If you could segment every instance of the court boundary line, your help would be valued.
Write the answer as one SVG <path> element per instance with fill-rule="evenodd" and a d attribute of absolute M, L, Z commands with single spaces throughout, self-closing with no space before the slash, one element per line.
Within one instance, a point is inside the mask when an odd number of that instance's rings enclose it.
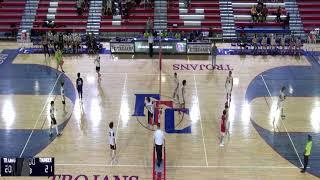
<path fill-rule="evenodd" d="M 194 79 L 195 86 L 195 90 L 197 97 L 197 101 L 199 112 L 200 124 L 202 137 L 204 149 L 205 158 L 206 162 L 206 166 L 208 167 L 208 159 L 206 151 L 207 151 L 205 143 L 204 135 L 203 131 L 202 122 L 201 112 L 199 100 L 197 85 L 197 81 L 196 80 L 195 75 L 193 75 Z"/>
<path fill-rule="evenodd" d="M 291 143 L 298 158 L 301 165 L 302 168 L 303 166 L 303 164 L 298 153 L 294 144 L 288 131 L 284 123 L 283 122 L 282 118 L 280 118 L 280 120 L 282 124 L 285 129 L 287 136 L 288 136 Z M 273 99 L 273 96 L 272 96 L 268 87 L 263 77 L 263 75 L 260 75 L 263 81 L 266 88 L 271 99 Z"/>
<path fill-rule="evenodd" d="M 212 168 L 230 168 L 249 169 L 296 169 L 296 167 L 294 166 L 252 166 L 235 165 L 225 166 L 206 166 L 188 165 L 169 165 L 165 167 L 172 168 L 199 168 L 203 169 Z M 151 165 L 139 165 L 121 164 L 112 165 L 106 164 L 76 164 L 78 163 L 73 164 L 67 163 L 68 164 L 58 163 L 57 162 L 56 166 L 80 166 L 99 167 L 135 167 L 150 168 L 153 166 Z"/>
<path fill-rule="evenodd" d="M 24 153 L 27 146 L 31 138 L 32 134 L 33 134 L 36 127 L 41 117 L 41 116 L 46 108 L 47 104 L 49 103 L 49 99 L 50 99 L 55 88 L 62 74 L 63 73 L 60 73 L 56 80 L 50 93 L 49 94 L 47 99 L 42 109 L 42 110 L 39 115 L 35 124 L 34 123 L 34 127 L 32 129 L 31 133 L 30 133 L 25 145 L 24 146 L 24 147 L 19 157 L 21 158 L 23 154 Z"/>
<path fill-rule="evenodd" d="M 121 101 L 119 113 L 117 125 L 116 130 L 115 134 L 116 133 L 115 141 L 117 141 L 118 135 L 118 131 L 121 119 L 121 115 L 122 103 L 122 99 L 125 93 L 125 91 L 127 83 L 127 73 L 125 73 L 125 77 L 124 84 L 122 90 Z M 111 167 L 112 165 L 112 160 L 110 163 Z M 116 142 L 115 143 L 116 145 Z"/>

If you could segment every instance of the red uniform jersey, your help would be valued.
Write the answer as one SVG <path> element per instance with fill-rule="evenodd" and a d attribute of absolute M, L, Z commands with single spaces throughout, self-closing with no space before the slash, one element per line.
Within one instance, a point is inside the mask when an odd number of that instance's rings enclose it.
<path fill-rule="evenodd" d="M 221 132 L 225 133 L 226 131 L 226 117 L 223 115 L 222 114 L 220 128 Z"/>

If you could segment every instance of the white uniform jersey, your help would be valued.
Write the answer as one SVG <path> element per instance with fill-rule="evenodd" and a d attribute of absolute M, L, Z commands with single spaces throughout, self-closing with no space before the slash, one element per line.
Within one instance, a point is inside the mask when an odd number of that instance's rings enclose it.
<path fill-rule="evenodd" d="M 226 81 L 226 82 L 225 86 L 227 93 L 231 93 L 233 84 L 233 77 L 231 76 L 227 76 Z"/>
<path fill-rule="evenodd" d="M 146 104 L 145 105 L 148 111 L 153 114 L 154 110 L 154 106 L 152 102 L 150 101 L 151 102 L 146 102 Z"/>
<path fill-rule="evenodd" d="M 114 129 L 109 128 L 108 137 L 109 135 L 109 144 L 111 145 L 115 145 L 115 134 L 113 130 Z"/>
<path fill-rule="evenodd" d="M 181 98 L 181 102 L 179 103 L 185 103 L 185 94 L 186 96 L 185 86 L 182 86 L 180 91 L 181 93 L 180 98 L 181 96 L 180 100 Z"/>
<path fill-rule="evenodd" d="M 281 90 L 278 98 L 278 108 L 282 108 L 284 100 L 285 100 L 285 93 L 282 91 Z"/>
<path fill-rule="evenodd" d="M 96 67 L 100 67 L 100 58 L 96 58 L 95 61 L 95 63 Z"/>
<path fill-rule="evenodd" d="M 64 87 L 62 85 L 60 89 L 61 96 L 64 96 L 65 95 L 64 91 Z"/>
<path fill-rule="evenodd" d="M 174 79 L 174 82 L 175 92 L 176 94 L 179 88 L 179 80 L 176 76 Z"/>

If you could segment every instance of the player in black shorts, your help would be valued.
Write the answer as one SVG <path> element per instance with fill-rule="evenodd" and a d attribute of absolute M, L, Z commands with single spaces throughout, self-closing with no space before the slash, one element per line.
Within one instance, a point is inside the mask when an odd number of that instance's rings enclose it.
<path fill-rule="evenodd" d="M 83 89 L 83 80 L 80 76 L 80 73 L 77 73 L 77 77 L 78 77 L 76 81 L 77 89 L 79 96 L 80 99 L 82 100 L 83 95 L 82 97 Z"/>

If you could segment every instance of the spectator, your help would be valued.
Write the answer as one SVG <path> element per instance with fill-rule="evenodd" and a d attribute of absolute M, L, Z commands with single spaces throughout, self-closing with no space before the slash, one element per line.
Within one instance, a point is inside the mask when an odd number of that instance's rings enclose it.
<path fill-rule="evenodd" d="M 173 38 L 174 36 L 174 32 L 173 34 L 172 29 L 170 29 L 168 35 L 169 38 Z"/>
<path fill-rule="evenodd" d="M 258 46 L 257 42 L 258 44 L 257 34 L 255 34 L 252 40 L 252 44 L 254 48 L 253 51 L 255 55 L 258 50 Z"/>
<path fill-rule="evenodd" d="M 263 2 L 262 1 L 258 1 L 258 3 L 256 7 L 256 9 L 257 13 L 261 13 L 263 8 Z"/>
<path fill-rule="evenodd" d="M 281 22 L 281 20 L 282 8 L 279 6 L 276 12 L 276 22 Z"/>
<path fill-rule="evenodd" d="M 289 26 L 290 18 L 290 13 L 287 13 L 286 17 L 284 21 L 283 28 L 285 29 L 286 26 Z"/>
<path fill-rule="evenodd" d="M 178 32 L 175 33 L 175 38 L 177 39 L 181 39 L 181 34 Z"/>
<path fill-rule="evenodd" d="M 148 38 L 149 36 L 149 34 L 146 30 L 144 34 L 143 33 L 144 38 Z"/>
<path fill-rule="evenodd" d="M 82 15 L 83 11 L 82 4 L 83 6 L 83 0 L 77 0 L 76 5 L 78 15 Z"/>
<path fill-rule="evenodd" d="M 257 18 L 257 16 L 256 5 L 254 5 L 251 9 L 250 13 L 251 15 L 253 23 L 254 22 L 256 22 Z"/>
<path fill-rule="evenodd" d="M 268 14 L 268 9 L 266 5 L 264 5 L 262 11 L 262 22 L 265 22 L 267 18 Z"/>
<path fill-rule="evenodd" d="M 149 32 L 147 33 L 151 32 L 152 24 L 151 18 L 149 16 L 148 19 L 146 23 L 146 32 Z"/>
<path fill-rule="evenodd" d="M 267 42 L 268 38 L 267 40 L 267 35 L 265 34 L 262 39 L 261 42 L 262 50 L 264 54 L 267 54 Z"/>

